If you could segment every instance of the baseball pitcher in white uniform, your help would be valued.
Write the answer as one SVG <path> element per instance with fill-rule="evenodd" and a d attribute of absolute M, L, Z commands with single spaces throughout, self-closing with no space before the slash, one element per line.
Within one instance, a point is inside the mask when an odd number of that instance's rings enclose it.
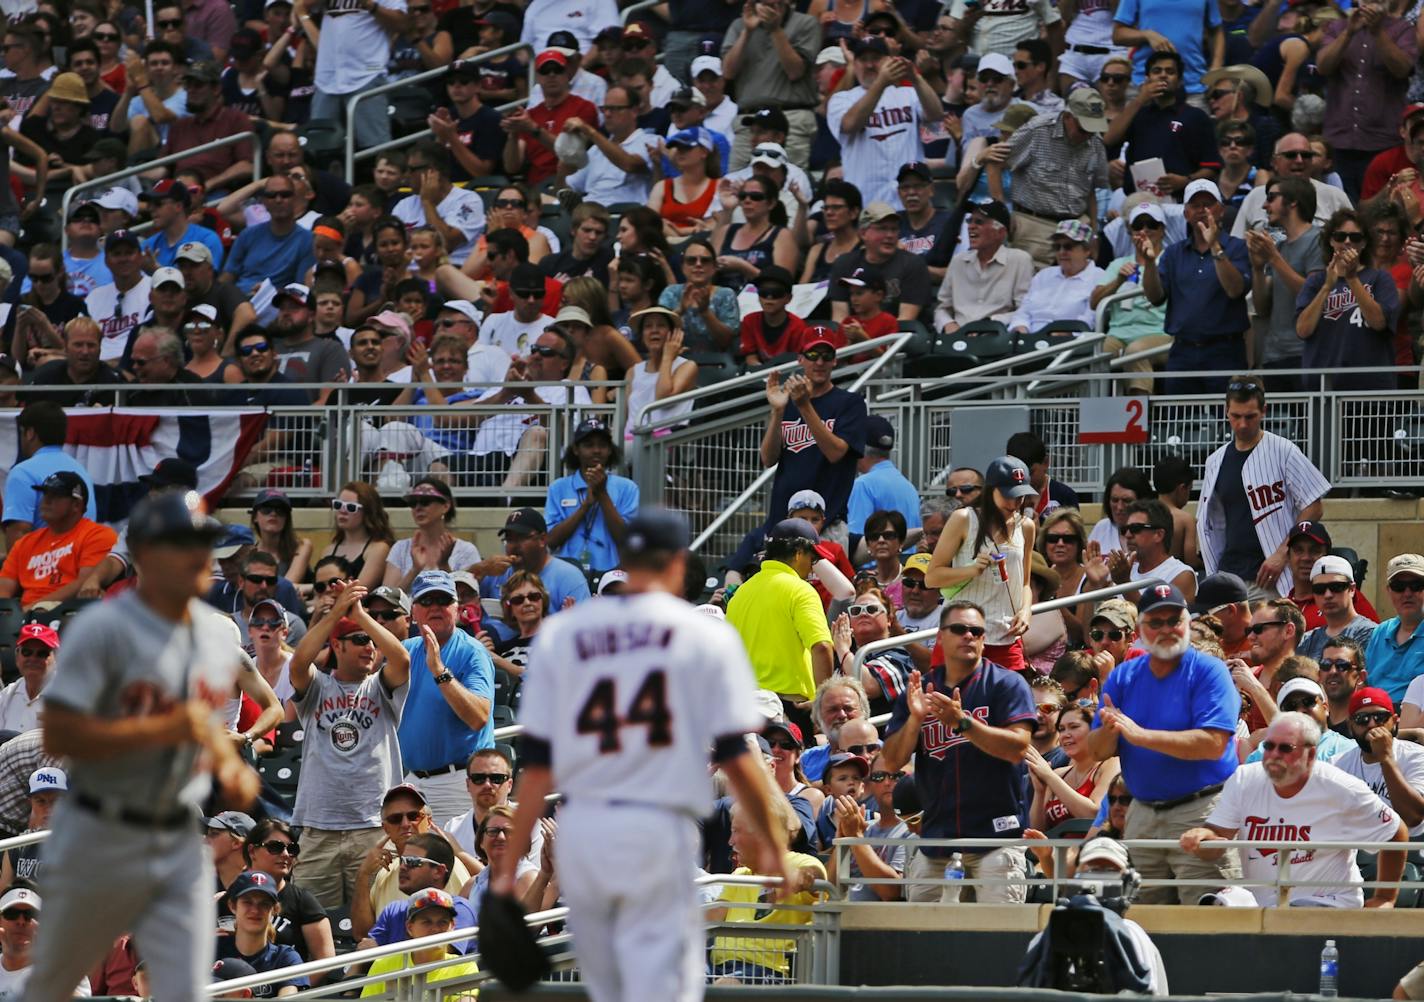
<path fill-rule="evenodd" d="M 212 859 L 202 835 L 200 809 L 215 779 L 225 806 L 244 810 L 259 793 L 258 776 L 239 758 L 236 739 L 224 728 L 221 713 L 237 679 L 241 657 L 227 625 L 200 600 L 209 587 L 213 543 L 224 529 L 204 512 L 201 496 L 191 491 L 149 496 L 136 506 L 126 532 L 139 579 L 133 591 L 82 611 L 69 626 L 52 681 L 45 691 L 42 719 L 46 752 L 68 759 L 69 794 L 56 809 L 40 881 L 45 910 L 26 996 L 31 1002 L 62 1002 L 122 933 L 131 930 L 157 1002 L 192 1002 L 201 998 L 213 964 L 216 911 Z"/>
<path fill-rule="evenodd" d="M 1289 595 L 1294 583 L 1287 562 L 1289 532 L 1299 522 L 1321 519 L 1322 499 L 1332 486 L 1294 443 L 1262 429 L 1266 406 L 1263 382 L 1256 376 L 1242 375 L 1231 378 L 1226 395 L 1226 416 L 1232 431 L 1232 440 L 1211 454 L 1206 461 L 1197 517 L 1199 548 L 1208 575 L 1221 571 L 1234 572 L 1268 598 Z"/>
<path fill-rule="evenodd" d="M 709 758 L 721 768 L 746 816 L 763 837 L 758 872 L 784 874 L 785 837 L 769 808 L 775 792 L 762 761 L 750 753 L 747 737 L 766 722 L 756 707 L 753 673 L 738 635 L 724 623 L 697 613 L 681 599 L 689 534 L 683 518 L 655 510 L 630 519 L 620 551 L 628 592 L 574 607 L 547 621 L 531 649 L 521 705 L 523 771 L 519 779 L 510 861 L 523 856 L 548 794 L 557 787 L 564 795 L 556 857 L 581 976 L 594 1002 L 695 1002 L 703 997 L 705 934 L 693 876 L 699 849 L 698 820 L 712 811 Z M 514 869 L 495 865 L 490 893 L 513 894 Z"/>

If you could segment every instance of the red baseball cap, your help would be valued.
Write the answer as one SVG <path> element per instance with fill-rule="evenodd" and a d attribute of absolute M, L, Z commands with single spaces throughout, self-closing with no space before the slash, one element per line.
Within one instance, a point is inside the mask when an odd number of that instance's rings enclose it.
<path fill-rule="evenodd" d="M 568 59 L 563 52 L 553 49 L 546 49 L 537 56 L 535 61 L 536 70 L 551 62 L 557 63 L 560 67 L 567 67 L 568 63 Z"/>
<path fill-rule="evenodd" d="M 16 646 L 27 640 L 37 640 L 46 645 L 52 650 L 57 650 L 60 645 L 57 632 L 50 626 L 40 623 L 30 623 L 24 625 L 20 630 L 17 637 Z"/>
<path fill-rule="evenodd" d="M 1392 714 L 1396 711 L 1392 700 L 1388 693 L 1377 687 L 1363 687 L 1355 691 L 1350 698 L 1348 706 L 1348 713 L 1352 716 L 1359 710 L 1363 708 L 1383 708 Z"/>
<path fill-rule="evenodd" d="M 834 328 L 824 325 L 813 325 L 808 328 L 805 335 L 800 349 L 802 353 L 809 351 L 818 346 L 825 346 L 837 349 L 841 346 L 842 340 Z"/>
<path fill-rule="evenodd" d="M 1424 103 L 1414 103 L 1406 106 L 1401 115 L 1401 123 L 1407 122 L 1408 120 L 1424 111 Z"/>
<path fill-rule="evenodd" d="M 333 629 L 331 636 L 333 640 L 341 639 L 351 634 L 362 632 L 363 628 L 354 620 L 348 617 L 342 617 Z"/>

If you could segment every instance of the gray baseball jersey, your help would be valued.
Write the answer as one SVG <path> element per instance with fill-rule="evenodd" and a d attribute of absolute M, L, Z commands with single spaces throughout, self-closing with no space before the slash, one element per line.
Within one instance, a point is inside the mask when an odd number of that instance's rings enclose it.
<path fill-rule="evenodd" d="M 302 755 L 302 772 L 293 814 L 293 825 L 340 831 L 380 826 L 381 801 L 386 791 L 402 782 L 403 770 L 397 733 L 400 717 L 409 689 L 408 683 L 390 691 L 378 671 L 359 682 L 343 683 L 317 670 L 308 689 L 295 701 L 299 719 L 305 730 Z"/>
<path fill-rule="evenodd" d="M 231 642 L 231 631 L 200 599 L 190 599 L 188 623 L 176 623 L 159 616 L 131 590 L 113 600 L 93 605 L 77 615 L 66 631 L 54 675 L 44 694 L 45 703 L 108 719 L 151 715 L 168 711 L 179 701 L 199 697 L 213 705 L 215 717 L 231 694 L 240 662 L 238 648 Z M 176 747 L 134 750 L 103 761 L 85 760 L 71 762 L 68 775 L 71 792 L 119 802 L 122 807 L 162 814 L 182 807 L 199 808 L 211 788 L 208 774 L 195 768 L 200 749 L 195 744 Z"/>

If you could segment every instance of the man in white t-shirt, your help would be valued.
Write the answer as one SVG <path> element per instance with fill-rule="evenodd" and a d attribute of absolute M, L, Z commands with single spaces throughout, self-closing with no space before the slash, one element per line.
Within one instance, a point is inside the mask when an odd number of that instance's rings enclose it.
<path fill-rule="evenodd" d="M 467 259 L 486 226 L 484 203 L 478 192 L 453 186 L 451 178 L 451 159 L 447 150 L 435 141 L 416 144 L 409 154 L 407 178 L 414 193 L 396 203 L 390 213 L 404 223 L 408 230 L 421 226 L 430 226 L 441 233 L 451 264 L 459 266 Z"/>
<path fill-rule="evenodd" d="M 26 997 L 26 986 L 32 970 L 31 959 L 33 944 L 38 928 L 42 903 L 39 894 L 29 886 L 17 885 L 8 890 L 0 900 L 0 1002 L 19 1002 Z M 74 997 L 90 997 L 91 991 L 88 979 L 84 977 L 75 990 Z"/>
<path fill-rule="evenodd" d="M 858 186 L 865 204 L 884 201 L 898 210 L 903 208 L 896 181 L 897 170 L 904 164 L 925 159 L 919 130 L 922 123 L 939 123 L 944 113 L 942 101 L 909 58 L 890 54 L 886 39 L 872 34 L 856 43 L 853 68 L 858 86 L 831 95 L 825 115 L 831 133 L 840 143 L 843 157 L 845 180 Z"/>
<path fill-rule="evenodd" d="M 1336 767 L 1362 781 L 1383 801 L 1391 807 L 1409 828 L 1411 836 L 1424 835 L 1424 747 L 1409 741 L 1396 740 L 1399 726 L 1392 700 L 1382 689 L 1362 686 L 1351 695 L 1347 723 L 1358 746 L 1332 761 Z"/>
<path fill-rule="evenodd" d="M 1192 568 L 1171 554 L 1174 532 L 1172 515 L 1162 502 L 1155 500 L 1140 500 L 1129 506 L 1124 530 L 1128 543 L 1128 550 L 1133 562 L 1124 582 L 1150 578 L 1164 581 L 1177 587 L 1191 603 L 1196 597 L 1196 574 Z"/>
<path fill-rule="evenodd" d="M 1244 765 L 1229 778 L 1204 827 L 1190 828 L 1179 837 L 1182 850 L 1204 859 L 1218 858 L 1227 848 L 1223 843 L 1237 838 L 1294 842 L 1350 842 L 1357 843 L 1408 842 L 1408 830 L 1398 816 L 1360 780 L 1316 759 L 1316 746 L 1322 733 L 1317 722 L 1303 713 L 1278 713 L 1265 732 L 1263 762 Z M 1343 908 L 1392 907 L 1398 888 L 1387 886 L 1401 879 L 1405 852 L 1381 852 L 1377 878 L 1386 885 L 1374 890 L 1366 904 L 1353 849 L 1314 849 L 1306 845 L 1287 848 L 1247 848 L 1242 851 L 1244 877 L 1264 884 L 1250 889 L 1261 907 L 1276 907 L 1279 893 L 1274 885 L 1282 855 L 1289 852 L 1291 880 L 1320 883 L 1324 886 L 1286 888 L 1290 906 Z"/>
<path fill-rule="evenodd" d="M 509 287 L 513 305 L 513 309 L 487 316 L 480 331 L 481 340 L 515 357 L 529 354 L 532 346 L 545 329 L 555 323 L 555 318 L 544 312 L 546 289 L 545 278 L 541 270 L 535 265 L 525 262 L 515 266 L 509 278 Z"/>
<path fill-rule="evenodd" d="M 59 641 L 56 631 L 48 625 L 40 623 L 28 623 L 20 629 L 14 648 L 16 665 L 20 677 L 0 691 L 0 730 L 22 732 L 39 726 L 39 700 L 53 672 Z"/>
<path fill-rule="evenodd" d="M 386 83 L 385 69 L 391 55 L 393 37 L 406 27 L 406 0 L 323 0 L 320 24 L 320 45 L 316 46 L 315 89 L 311 104 L 311 118 L 343 120 L 347 100 L 356 92 L 368 90 Z M 351 124 L 358 147 L 364 148 L 390 141 L 391 134 L 387 100 L 378 96 L 358 102 Z M 306 12 L 301 18 L 303 29 L 308 26 L 312 16 Z"/>
<path fill-rule="evenodd" d="M 488 342 L 488 338 L 481 338 L 481 312 L 469 300 L 450 300 L 443 303 L 435 320 L 437 333 L 454 333 L 463 338 L 467 345 L 467 370 L 465 379 L 467 383 L 495 383 L 502 382 L 511 362 L 511 355 L 502 348 Z"/>

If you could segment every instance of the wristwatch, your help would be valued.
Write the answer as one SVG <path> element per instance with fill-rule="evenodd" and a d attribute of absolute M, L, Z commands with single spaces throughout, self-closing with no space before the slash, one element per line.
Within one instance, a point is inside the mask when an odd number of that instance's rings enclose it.
<path fill-rule="evenodd" d="M 1211 252 L 1211 256 L 1216 260 L 1220 260 L 1226 257 L 1226 253 L 1224 249 L 1218 249 Z"/>
<path fill-rule="evenodd" d="M 955 733 L 961 735 L 970 730 L 973 724 L 973 720 L 972 716 L 965 714 L 958 723 L 955 728 Z"/>
<path fill-rule="evenodd" d="M 443 685 L 454 680 L 453 674 L 448 670 L 444 670 L 433 678 L 436 685 Z"/>

